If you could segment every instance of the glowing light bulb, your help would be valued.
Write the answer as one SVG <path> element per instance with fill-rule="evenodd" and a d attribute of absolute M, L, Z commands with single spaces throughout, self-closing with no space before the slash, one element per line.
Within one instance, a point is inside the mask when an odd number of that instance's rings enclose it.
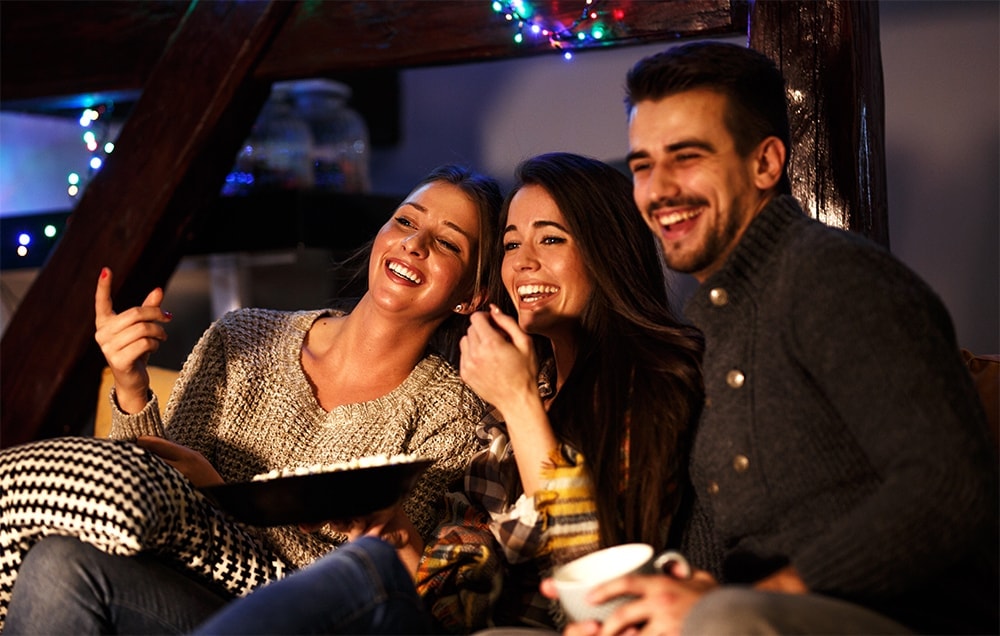
<path fill-rule="evenodd" d="M 517 33 L 514 37 L 514 41 L 519 44 L 523 42 L 523 37 L 522 33 Z"/>
<path fill-rule="evenodd" d="M 69 186 L 68 191 L 69 196 L 74 197 L 78 195 L 79 191 L 79 187 L 76 185 L 73 185 Z"/>
<path fill-rule="evenodd" d="M 47 238 L 51 238 L 55 236 L 57 232 L 56 227 L 48 223 L 43 229 L 43 233 Z"/>
<path fill-rule="evenodd" d="M 565 60 L 569 61 L 570 60 L 573 58 L 572 54 L 570 51 L 566 51 L 563 56 Z"/>
<path fill-rule="evenodd" d="M 114 151 L 115 147 L 114 143 L 112 142 L 107 142 L 104 147 L 104 152 L 108 154 L 110 154 Z"/>
<path fill-rule="evenodd" d="M 498 13 L 502 10 L 503 6 L 502 5 L 499 1 L 493 1 L 492 6 L 493 10 Z"/>
<path fill-rule="evenodd" d="M 103 161 L 98 157 L 94 157 L 90 160 L 89 164 L 92 169 L 97 170 L 101 168 Z"/>
<path fill-rule="evenodd" d="M 22 232 L 22 233 L 18 235 L 18 239 L 17 240 L 19 245 L 26 246 L 31 243 L 31 236 L 27 233 Z"/>
<path fill-rule="evenodd" d="M 22 257 L 27 256 L 28 252 L 27 248 L 24 246 L 18 246 L 16 251 L 17 251 L 18 256 Z"/>
<path fill-rule="evenodd" d="M 68 176 L 68 183 L 72 185 L 77 185 L 80 181 L 80 177 L 78 173 L 72 172 Z"/>

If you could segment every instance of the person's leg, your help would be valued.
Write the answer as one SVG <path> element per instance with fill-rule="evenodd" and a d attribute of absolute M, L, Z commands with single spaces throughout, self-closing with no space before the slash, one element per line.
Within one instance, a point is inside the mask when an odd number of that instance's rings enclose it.
<path fill-rule="evenodd" d="M 858 605 L 816 594 L 787 594 L 755 590 L 750 587 L 721 587 L 708 594 L 692 608 L 682 627 L 682 635 L 699 636 L 710 634 L 720 636 L 737 635 L 854 634 L 874 635 L 879 634 L 912 634 L 910 630 L 889 618 Z"/>
<path fill-rule="evenodd" d="M 393 547 L 374 537 L 363 537 L 346 545 L 279 581 L 271 583 L 228 605 L 196 630 L 195 635 L 258 634 L 421 634 L 430 633 L 430 620 L 416 591 L 410 574 L 399 560 Z"/>
<path fill-rule="evenodd" d="M 173 567 L 151 554 L 143 553 L 132 556 L 109 555 L 72 537 L 50 536 L 36 543 L 25 556 L 13 588 L 4 634 L 185 634 L 232 598 Z"/>

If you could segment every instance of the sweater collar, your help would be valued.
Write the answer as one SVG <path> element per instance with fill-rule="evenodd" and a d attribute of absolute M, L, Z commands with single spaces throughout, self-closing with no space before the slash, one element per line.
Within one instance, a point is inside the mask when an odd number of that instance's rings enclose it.
<path fill-rule="evenodd" d="M 751 222 L 731 254 L 720 270 L 708 278 L 701 286 L 704 291 L 736 280 L 752 285 L 757 278 L 756 274 L 778 255 L 785 231 L 793 224 L 808 218 L 794 197 L 787 195 L 778 195 L 771 200 Z"/>
<path fill-rule="evenodd" d="M 712 290 L 720 288 L 732 292 L 742 288 L 749 293 L 760 284 L 760 273 L 773 259 L 778 258 L 785 233 L 793 225 L 808 219 L 796 200 L 791 195 L 778 195 L 772 199 L 750 223 L 737 245 L 721 268 L 701 284 L 686 304 L 684 314 L 696 324 L 700 323 L 703 312 L 715 304 L 711 299 Z"/>

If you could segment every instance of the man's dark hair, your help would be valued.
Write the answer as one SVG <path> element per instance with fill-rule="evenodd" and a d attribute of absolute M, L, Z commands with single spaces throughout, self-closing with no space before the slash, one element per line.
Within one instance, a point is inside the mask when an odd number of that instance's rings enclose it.
<path fill-rule="evenodd" d="M 639 101 L 656 101 L 677 93 L 695 89 L 709 89 L 724 95 L 727 99 L 725 124 L 733 138 L 737 152 L 744 157 L 766 137 L 775 136 L 783 142 L 787 153 L 791 152 L 790 138 L 784 77 L 772 60 L 757 51 L 734 44 L 715 42 L 694 42 L 674 47 L 642 59 L 633 66 L 627 74 L 625 103 L 628 115 Z M 779 193 L 791 193 L 787 170 L 784 168 L 778 187 Z"/>

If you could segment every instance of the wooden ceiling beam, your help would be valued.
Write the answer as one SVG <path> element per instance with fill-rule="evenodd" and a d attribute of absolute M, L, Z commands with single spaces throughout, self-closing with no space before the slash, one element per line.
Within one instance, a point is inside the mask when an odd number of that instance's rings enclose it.
<path fill-rule="evenodd" d="M 526 37 L 523 45 L 513 42 L 515 27 L 492 9 L 488 0 L 415 0 L 369 1 L 313 0 L 298 4 L 253 74 L 263 81 L 335 75 L 342 72 L 381 68 L 397 68 L 489 60 L 553 52 L 546 38 Z M 145 0 L 141 2 L 3 0 L 0 4 L 0 96 L 5 108 L 35 101 L 140 91 L 188 7 L 188 2 Z M 595 3 L 608 32 L 597 48 L 746 32 L 748 6 L 746 0 L 687 0 L 683 1 L 605 0 Z M 547 22 L 569 25 L 579 16 L 584 1 L 548 0 L 532 3 Z"/>
<path fill-rule="evenodd" d="M 7 447 L 34 439 L 76 432 L 92 413 L 103 359 L 94 341 L 94 290 L 101 267 L 108 266 L 114 271 L 113 296 L 117 309 L 138 305 L 152 288 L 165 285 L 180 258 L 194 221 L 218 196 L 219 189 L 235 155 L 269 93 L 269 86 L 254 79 L 252 71 L 296 6 L 284 0 L 265 2 L 215 1 L 195 3 L 181 21 L 119 135 L 114 152 L 81 197 L 61 239 L 20 304 L 4 333 L 0 349 L 0 446 Z"/>

